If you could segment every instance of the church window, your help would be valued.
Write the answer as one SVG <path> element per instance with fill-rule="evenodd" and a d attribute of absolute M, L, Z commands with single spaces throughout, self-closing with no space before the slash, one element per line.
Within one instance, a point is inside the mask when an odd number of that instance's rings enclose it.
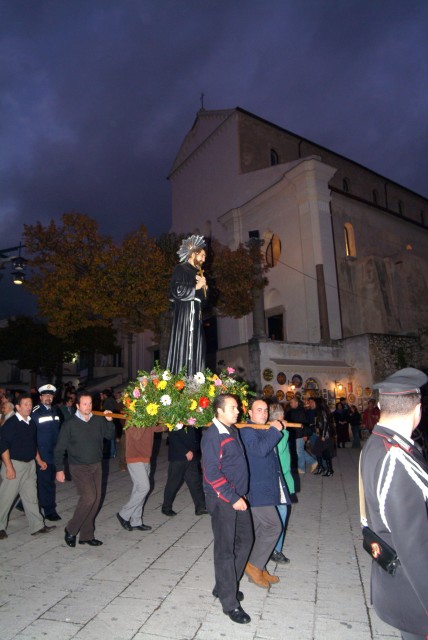
<path fill-rule="evenodd" d="M 271 166 L 274 166 L 279 164 L 279 156 L 276 150 L 272 148 L 270 150 L 270 162 Z"/>
<path fill-rule="evenodd" d="M 268 336 L 271 340 L 278 341 L 284 341 L 284 318 L 282 313 L 277 313 L 267 317 L 268 331 Z"/>
<path fill-rule="evenodd" d="M 345 243 L 345 251 L 347 257 L 356 257 L 356 251 L 355 236 L 353 226 L 351 223 L 345 223 L 344 227 Z"/>

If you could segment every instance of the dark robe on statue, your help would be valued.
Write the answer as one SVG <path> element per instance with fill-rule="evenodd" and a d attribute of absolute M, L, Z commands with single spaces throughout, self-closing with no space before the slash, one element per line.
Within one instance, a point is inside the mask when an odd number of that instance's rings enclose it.
<path fill-rule="evenodd" d="M 204 288 L 196 290 L 196 279 L 199 269 L 186 262 L 175 267 L 171 281 L 169 297 L 173 305 L 173 320 L 167 360 L 167 368 L 173 373 L 178 373 L 184 366 L 189 377 L 196 373 L 205 369 L 205 342 L 202 323 L 202 304 L 204 300 Z"/>

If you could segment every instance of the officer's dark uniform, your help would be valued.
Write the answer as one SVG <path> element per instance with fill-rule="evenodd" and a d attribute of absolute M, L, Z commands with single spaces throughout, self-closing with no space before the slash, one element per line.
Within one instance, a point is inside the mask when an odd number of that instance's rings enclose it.
<path fill-rule="evenodd" d="M 373 560 L 371 578 L 371 595 L 374 608 L 381 619 L 403 632 L 403 638 L 410 638 L 412 633 L 418 638 L 425 638 L 428 634 L 428 468 L 420 451 L 409 438 L 382 426 L 382 414 L 362 452 L 361 468 L 366 504 L 368 524 L 379 536 L 397 552 L 400 562 L 395 575 L 390 575 Z M 381 392 L 380 402 L 382 411 L 382 394 L 399 395 L 406 393 L 416 393 L 427 380 L 427 376 L 416 369 L 408 368 L 397 372 L 375 387 Z"/>
<path fill-rule="evenodd" d="M 34 407 L 31 416 L 37 426 L 37 446 L 41 457 L 47 464 L 47 470 L 41 471 L 37 466 L 37 485 L 39 505 L 47 519 L 54 520 L 60 519 L 56 511 L 56 486 L 55 482 L 56 468 L 54 462 L 54 450 L 57 443 L 61 422 L 60 413 L 56 407 L 48 407 L 41 404 Z"/>

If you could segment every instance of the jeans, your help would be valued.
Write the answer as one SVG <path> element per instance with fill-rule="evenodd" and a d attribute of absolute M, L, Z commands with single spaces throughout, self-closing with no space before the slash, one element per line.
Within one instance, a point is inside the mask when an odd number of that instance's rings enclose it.
<path fill-rule="evenodd" d="M 296 438 L 296 448 L 298 459 L 298 468 L 303 472 L 305 472 L 305 464 L 313 465 L 316 461 L 315 458 L 308 453 L 305 449 L 305 442 L 304 438 Z"/>
<path fill-rule="evenodd" d="M 286 532 L 290 514 L 291 514 L 291 505 L 281 504 L 276 506 L 278 512 L 282 522 L 283 527 L 274 550 L 279 553 L 282 552 L 282 549 Z"/>

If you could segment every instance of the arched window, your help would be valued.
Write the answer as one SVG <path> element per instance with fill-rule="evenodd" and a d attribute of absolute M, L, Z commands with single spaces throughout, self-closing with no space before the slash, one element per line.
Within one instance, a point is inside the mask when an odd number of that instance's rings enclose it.
<path fill-rule="evenodd" d="M 345 223 L 344 227 L 345 243 L 345 251 L 347 257 L 356 257 L 356 251 L 355 236 L 353 226 L 351 223 Z"/>
<path fill-rule="evenodd" d="M 379 200 L 378 195 L 378 191 L 375 189 L 373 189 L 372 194 L 373 202 L 376 204 L 378 204 Z"/>
<path fill-rule="evenodd" d="M 350 191 L 350 182 L 349 178 L 345 177 L 343 180 L 342 184 L 343 190 L 344 192 L 349 193 Z"/>
<path fill-rule="evenodd" d="M 270 150 L 270 162 L 271 166 L 274 166 L 279 164 L 279 156 L 276 150 L 272 148 Z"/>

